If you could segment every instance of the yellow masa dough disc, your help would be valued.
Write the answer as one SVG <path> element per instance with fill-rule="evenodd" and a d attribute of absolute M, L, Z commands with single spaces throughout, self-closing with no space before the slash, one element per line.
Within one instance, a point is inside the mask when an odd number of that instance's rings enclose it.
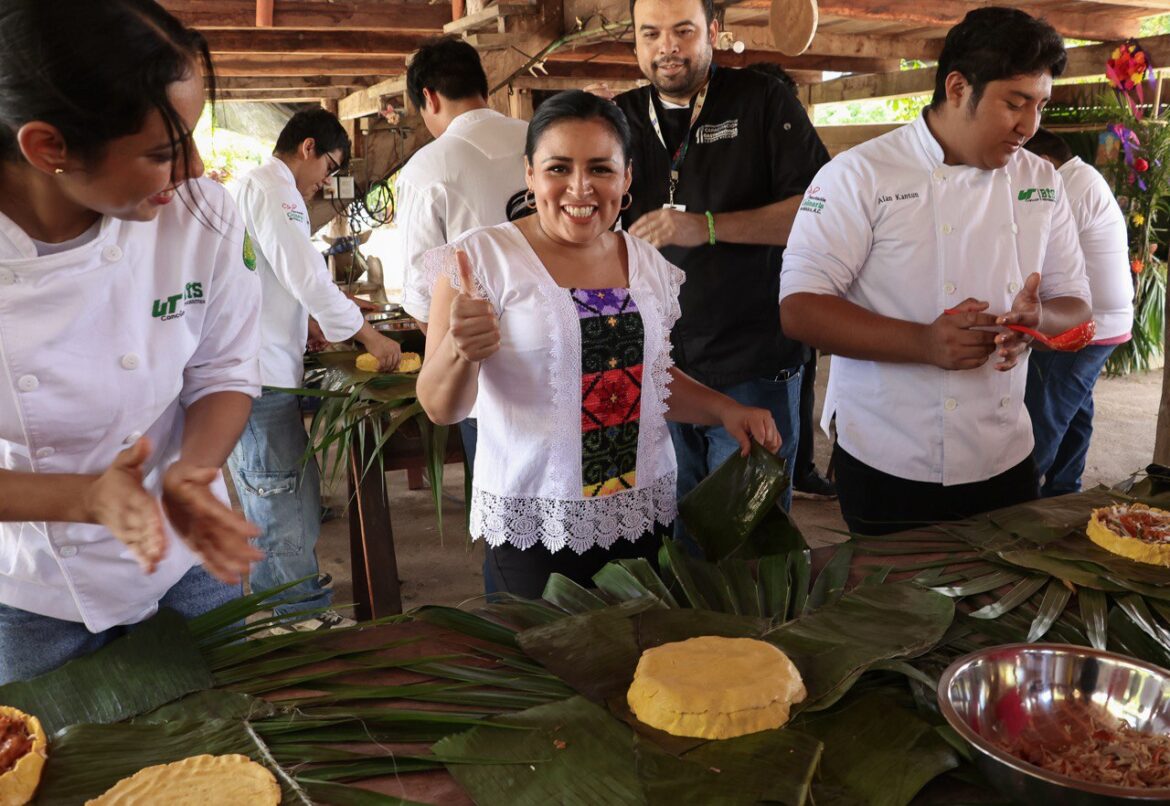
<path fill-rule="evenodd" d="M 773 644 L 753 639 L 703 636 L 652 648 L 642 654 L 626 698 L 638 720 L 674 735 L 714 739 L 724 739 L 782 726 L 788 721 L 791 704 L 803 701 L 807 694 L 799 672 L 789 658 Z"/>
<path fill-rule="evenodd" d="M 173 763 L 148 767 L 120 781 L 98 798 L 88 801 L 86 806 L 152 806 L 157 803 L 173 806 L 277 806 L 281 799 L 281 791 L 272 772 L 242 754 L 220 756 L 208 755 L 193 756 Z"/>
<path fill-rule="evenodd" d="M 1109 507 L 1094 509 L 1086 529 L 1086 534 L 1096 544 L 1110 552 L 1143 563 L 1170 567 L 1170 543 L 1153 543 L 1118 532 L 1108 526 L 1109 522 L 1128 516 L 1149 520 L 1162 521 L 1170 527 L 1170 512 L 1140 504 L 1117 504 Z"/>
<path fill-rule="evenodd" d="M 38 786 L 47 755 L 47 739 L 39 720 L 35 717 L 24 713 L 18 709 L 6 706 L 0 706 L 0 716 L 23 722 L 32 741 L 32 745 L 28 752 L 17 760 L 10 769 L 0 775 L 0 806 L 21 806 L 30 802 Z"/>

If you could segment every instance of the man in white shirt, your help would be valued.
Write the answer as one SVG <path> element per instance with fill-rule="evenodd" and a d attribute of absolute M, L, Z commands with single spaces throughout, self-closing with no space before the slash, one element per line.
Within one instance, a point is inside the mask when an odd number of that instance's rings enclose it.
<path fill-rule="evenodd" d="M 333 342 L 357 338 L 387 371 L 397 365 L 401 352 L 397 343 L 374 330 L 355 303 L 334 284 L 322 256 L 312 247 L 307 202 L 348 159 L 351 142 L 335 116 L 320 108 L 295 113 L 278 137 L 273 156 L 242 179 L 236 197 L 247 231 L 245 254 L 249 267 L 259 272 L 262 290 L 260 371 L 265 392 L 255 403 L 248 424 L 228 462 L 246 517 L 264 530 L 258 544 L 267 557 L 253 566 L 249 579 L 255 591 L 310 577 L 286 593 L 290 597 L 309 597 L 304 601 L 276 608 L 279 615 L 329 607 L 332 593 L 320 583 L 315 549 L 320 527 L 320 480 L 316 462 L 303 463 L 307 439 L 297 396 L 268 389 L 301 387 L 310 315 L 318 323 L 326 340 Z M 295 625 L 308 630 L 338 626 L 348 621 L 330 610 Z"/>
<path fill-rule="evenodd" d="M 1079 491 L 1092 432 L 1093 392 L 1097 378 L 1115 347 L 1131 339 L 1134 291 L 1125 218 L 1107 182 L 1095 168 L 1074 156 L 1064 139 L 1041 127 L 1025 147 L 1058 168 L 1076 224 L 1091 291 L 1096 337 L 1091 344 L 1076 352 L 1037 351 L 1030 357 L 1025 401 L 1031 417 L 1036 444 L 1033 455 L 1041 485 L 1041 495 L 1047 497 Z"/>
<path fill-rule="evenodd" d="M 851 530 L 877 535 L 931 522 L 961 518 L 1036 497 L 1031 427 L 1023 402 L 1028 346 L 1026 338 L 1002 326 L 1017 323 L 1055 334 L 1090 318 L 1088 285 L 1070 207 L 1053 167 L 1020 148 L 1038 128 L 1040 113 L 1067 61 L 1061 37 L 1047 24 L 1015 9 L 988 7 L 970 12 L 947 36 L 940 58 L 933 102 L 914 123 L 843 153 L 822 169 L 806 194 L 789 240 L 781 281 L 781 318 L 788 335 L 833 354 L 824 424 L 836 415 L 835 467 L 842 512 Z"/>

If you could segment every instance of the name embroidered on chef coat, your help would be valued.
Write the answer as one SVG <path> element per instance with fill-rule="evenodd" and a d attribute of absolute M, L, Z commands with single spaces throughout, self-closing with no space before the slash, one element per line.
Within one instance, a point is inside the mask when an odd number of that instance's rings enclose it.
<path fill-rule="evenodd" d="M 185 314 L 185 308 L 179 311 L 178 304 L 181 300 L 185 304 L 205 304 L 207 300 L 203 299 L 203 287 L 201 282 L 190 282 L 185 285 L 183 292 L 167 297 L 153 300 L 152 317 L 165 321 L 180 318 Z"/>
<path fill-rule="evenodd" d="M 698 127 L 696 131 L 696 144 L 707 144 L 722 140 L 738 138 L 738 119 L 733 119 L 717 124 L 709 124 Z"/>
<path fill-rule="evenodd" d="M 903 201 L 921 198 L 919 192 L 908 192 L 906 193 L 897 193 L 893 195 L 880 195 L 877 201 L 878 205 L 883 204 L 893 201 Z"/>

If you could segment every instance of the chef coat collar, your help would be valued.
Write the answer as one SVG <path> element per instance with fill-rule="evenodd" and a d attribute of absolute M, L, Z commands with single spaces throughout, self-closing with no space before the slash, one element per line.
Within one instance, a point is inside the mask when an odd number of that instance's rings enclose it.
<path fill-rule="evenodd" d="M 75 263 L 78 255 L 85 255 L 86 251 L 98 248 L 105 243 L 121 222 L 109 216 L 103 216 L 97 236 L 92 240 L 74 249 L 51 255 L 39 256 L 34 241 L 17 224 L 4 214 L 0 212 L 0 261 L 8 262 L 12 261 L 29 262 L 29 268 L 40 269 L 55 268 L 58 264 Z"/>

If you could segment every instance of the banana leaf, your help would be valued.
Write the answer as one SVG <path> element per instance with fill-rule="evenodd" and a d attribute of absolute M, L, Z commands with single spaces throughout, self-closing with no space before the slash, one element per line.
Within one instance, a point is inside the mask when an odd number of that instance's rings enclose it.
<path fill-rule="evenodd" d="M 868 666 L 878 661 L 915 657 L 927 651 L 941 640 L 954 618 L 954 603 L 947 597 L 908 583 L 892 583 L 858 588 L 846 594 L 836 602 L 764 633 L 761 637 L 779 647 L 789 656 L 800 671 L 808 691 L 808 698 L 802 707 L 807 710 L 824 708 L 836 701 Z"/>
<path fill-rule="evenodd" d="M 264 765 L 275 775 L 282 790 L 282 804 L 307 804 L 311 802 L 297 784 L 272 761 L 265 746 L 245 722 L 234 720 L 190 720 L 153 724 L 77 725 L 64 729 L 54 739 L 35 802 L 40 806 L 75 806 L 100 795 L 120 780 L 148 766 L 168 763 L 199 754 L 243 754 Z"/>
<path fill-rule="evenodd" d="M 792 729 L 775 729 L 726 740 L 704 742 L 695 748 L 676 755 L 668 752 L 644 736 L 636 736 L 634 742 L 638 774 L 649 806 L 675 806 L 686 803 L 700 803 L 706 806 L 747 806 L 763 801 L 799 806 L 808 800 L 813 776 L 822 757 L 822 743 L 806 734 Z"/>
<path fill-rule="evenodd" d="M 862 803 L 872 806 L 901 806 L 910 802 L 923 786 L 938 776 L 958 766 L 959 761 L 954 751 L 930 723 L 917 716 L 891 693 L 879 690 L 850 697 L 831 710 L 804 714 L 792 724 L 793 729 L 819 739 L 824 747 L 820 770 L 821 780 Z"/>
<path fill-rule="evenodd" d="M 1098 488 L 1075 495 L 1045 498 L 1019 504 L 989 513 L 985 517 L 1001 528 L 1035 545 L 1042 546 L 1062 538 L 1074 531 L 1083 531 L 1089 519 L 1090 509 L 1111 505 L 1127 498 L 1105 488 Z"/>
<path fill-rule="evenodd" d="M 598 804 L 645 804 L 635 766 L 632 732 L 604 709 L 579 696 L 567 700 L 500 717 L 464 733 L 443 739 L 432 747 L 433 755 L 446 763 L 449 771 L 479 806 L 545 806 L 552 804 L 591 806 Z M 529 728 L 518 731 L 507 726 Z"/>
<path fill-rule="evenodd" d="M 753 441 L 752 448 L 746 458 L 736 452 L 679 501 L 679 512 L 690 533 L 698 543 L 709 561 L 715 562 L 743 550 L 749 537 L 773 507 L 788 483 L 783 461 Z"/>
<path fill-rule="evenodd" d="M 192 692 L 214 687 L 215 682 L 182 615 L 164 608 L 154 616 L 91 655 L 72 660 L 59 668 L 31 680 L 0 685 L 0 702 L 37 716 L 49 736 L 66 727 L 83 723 L 114 723 L 152 710 Z"/>

